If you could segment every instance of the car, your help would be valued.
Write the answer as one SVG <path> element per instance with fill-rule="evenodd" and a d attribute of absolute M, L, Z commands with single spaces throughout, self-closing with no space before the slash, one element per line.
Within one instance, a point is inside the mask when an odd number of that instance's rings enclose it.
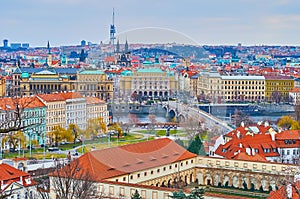
<path fill-rule="evenodd" d="M 49 147 L 48 150 L 49 152 L 53 152 L 61 150 L 57 147 Z"/>
<path fill-rule="evenodd" d="M 13 148 L 11 148 L 10 147 L 9 152 L 17 152 L 19 150 L 15 148 L 16 149 Z"/>

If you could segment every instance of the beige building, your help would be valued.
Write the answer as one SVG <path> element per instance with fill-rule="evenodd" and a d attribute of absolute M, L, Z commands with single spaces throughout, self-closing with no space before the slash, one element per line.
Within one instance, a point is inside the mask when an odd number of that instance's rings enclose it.
<path fill-rule="evenodd" d="M 36 96 L 47 106 L 46 113 L 46 132 L 50 132 L 54 126 L 60 126 L 64 128 L 65 128 L 65 124 L 66 120 L 65 116 L 66 114 L 66 102 L 64 97 L 59 93 L 56 93 L 52 94 L 40 94 Z"/>
<path fill-rule="evenodd" d="M 48 94 L 54 92 L 66 91 L 70 91 L 75 89 L 75 80 L 71 80 L 70 76 L 68 75 L 61 75 L 54 71 L 52 71 L 45 69 L 45 70 L 35 73 L 30 74 L 27 72 L 23 72 L 21 76 L 20 85 L 20 91 L 22 95 L 26 95 L 27 96 L 35 94 Z"/>
<path fill-rule="evenodd" d="M 107 104 L 105 101 L 98 99 L 100 98 L 92 97 L 86 97 L 85 100 L 86 98 L 87 106 L 86 104 L 87 112 L 86 110 L 87 116 L 87 121 L 90 119 L 98 118 L 99 117 L 103 118 L 106 124 L 108 125 L 109 123 L 109 113 L 107 109 Z"/>
<path fill-rule="evenodd" d="M 6 95 L 6 81 L 5 77 L 0 76 L 0 97 L 5 97 Z"/>
<path fill-rule="evenodd" d="M 132 93 L 136 92 L 139 96 L 148 97 L 163 97 L 174 96 L 177 90 L 178 86 L 178 82 L 175 78 L 174 71 L 163 70 L 159 68 L 142 68 L 135 71 L 125 71 L 121 72 L 119 92 L 117 95 L 124 100 L 131 96 Z"/>
<path fill-rule="evenodd" d="M 223 90 L 224 96 L 223 100 L 227 102 L 241 102 L 245 101 L 254 102 L 260 102 L 265 100 L 265 78 L 262 76 L 221 76 L 221 84 L 222 82 L 221 89 Z"/>
<path fill-rule="evenodd" d="M 212 71 L 214 72 L 203 72 L 199 73 L 197 84 L 197 95 L 203 96 L 202 97 L 203 99 L 213 101 L 211 102 L 216 102 L 219 100 L 217 99 L 223 98 L 224 92 L 223 94 L 222 87 L 221 78 L 220 74 L 216 71 Z"/>
<path fill-rule="evenodd" d="M 222 76 L 217 72 L 203 72 L 199 74 L 198 87 L 198 95 L 205 95 L 205 99 L 206 99 L 214 103 L 231 102 L 241 102 L 245 101 L 254 102 L 265 101 L 265 78 L 262 76 Z"/>
<path fill-rule="evenodd" d="M 78 92 L 84 96 L 87 97 L 97 97 L 101 99 L 106 101 L 113 98 L 113 85 L 114 83 L 112 79 L 108 78 L 108 77 L 103 71 L 99 70 L 84 70 L 82 71 L 77 73 L 76 90 Z"/>

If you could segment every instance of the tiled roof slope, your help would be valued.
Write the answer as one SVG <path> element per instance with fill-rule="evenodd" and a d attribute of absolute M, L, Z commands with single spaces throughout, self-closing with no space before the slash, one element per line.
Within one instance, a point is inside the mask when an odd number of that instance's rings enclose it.
<path fill-rule="evenodd" d="M 89 173 L 97 180 L 101 180 L 110 178 L 125 174 L 160 166 L 163 165 L 173 163 L 177 161 L 183 160 L 196 157 L 198 155 L 188 152 L 187 150 L 168 138 L 160 139 L 144 142 L 117 147 L 100 150 L 93 151 L 86 154 L 78 158 L 79 165 L 84 168 L 83 170 Z"/>

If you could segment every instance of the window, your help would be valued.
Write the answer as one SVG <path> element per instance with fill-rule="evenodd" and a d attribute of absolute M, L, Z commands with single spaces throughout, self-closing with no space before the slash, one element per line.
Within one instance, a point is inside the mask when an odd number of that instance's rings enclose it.
<path fill-rule="evenodd" d="M 144 172 L 144 176 L 147 176 L 147 172 Z"/>

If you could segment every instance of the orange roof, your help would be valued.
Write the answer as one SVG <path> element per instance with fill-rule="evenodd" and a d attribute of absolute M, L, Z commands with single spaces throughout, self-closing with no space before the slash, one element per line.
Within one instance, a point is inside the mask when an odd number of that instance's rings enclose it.
<path fill-rule="evenodd" d="M 0 181 L 8 180 L 17 178 L 23 176 L 23 177 L 25 176 L 29 176 L 29 174 L 20 170 L 17 169 L 7 164 L 2 163 L 1 165 L 0 163 Z"/>
<path fill-rule="evenodd" d="M 87 102 L 87 104 L 95 104 L 104 103 L 106 102 L 98 98 L 94 97 L 85 97 L 85 98 Z"/>
<path fill-rule="evenodd" d="M 117 147 L 104 149 L 105 150 L 98 150 L 90 152 L 78 158 L 79 163 L 80 167 L 91 174 L 95 180 L 101 180 L 138 171 L 173 163 L 178 161 L 196 157 L 198 155 L 188 152 L 187 150 L 168 138 L 160 139 L 144 142 Z"/>
<path fill-rule="evenodd" d="M 277 134 L 276 135 L 276 140 L 286 140 L 291 139 L 296 140 L 300 140 L 300 130 L 286 130 L 281 132 Z"/>
<path fill-rule="evenodd" d="M 105 62 L 115 62 L 115 57 L 111 56 L 107 57 L 105 57 Z"/>
<path fill-rule="evenodd" d="M 252 155 L 251 156 L 249 155 L 245 152 L 240 152 L 242 153 L 238 153 L 235 157 L 234 155 L 233 159 L 240 160 L 254 161 L 265 162 L 267 161 L 265 157 L 262 157 L 262 156 L 258 154 Z"/>
<path fill-rule="evenodd" d="M 300 88 L 298 87 L 297 87 L 293 89 L 289 92 L 296 92 L 294 93 L 300 92 Z"/>
<path fill-rule="evenodd" d="M 286 199 L 287 197 L 287 193 L 286 188 L 285 186 L 281 186 L 278 190 L 274 191 L 272 191 L 267 199 Z M 300 195 L 297 192 L 294 186 L 292 186 L 292 198 L 290 199 L 299 199 Z M 300 184 L 300 182 L 296 182 L 295 185 L 299 190 Z"/>
<path fill-rule="evenodd" d="M 60 93 L 62 97 L 66 100 L 68 99 L 83 98 L 83 97 L 80 93 L 76 92 L 62 92 Z"/>
<path fill-rule="evenodd" d="M 5 110 L 15 110 L 17 105 L 21 106 L 21 108 L 34 108 L 45 107 L 45 104 L 41 101 L 35 96 L 34 97 L 30 97 L 12 98 L 1 98 L 0 101 L 0 109 Z"/>
<path fill-rule="evenodd" d="M 52 102 L 61 101 L 65 101 L 65 98 L 59 93 L 54 93 L 52 94 L 38 94 L 37 96 L 41 98 L 43 100 L 47 102 Z"/>

